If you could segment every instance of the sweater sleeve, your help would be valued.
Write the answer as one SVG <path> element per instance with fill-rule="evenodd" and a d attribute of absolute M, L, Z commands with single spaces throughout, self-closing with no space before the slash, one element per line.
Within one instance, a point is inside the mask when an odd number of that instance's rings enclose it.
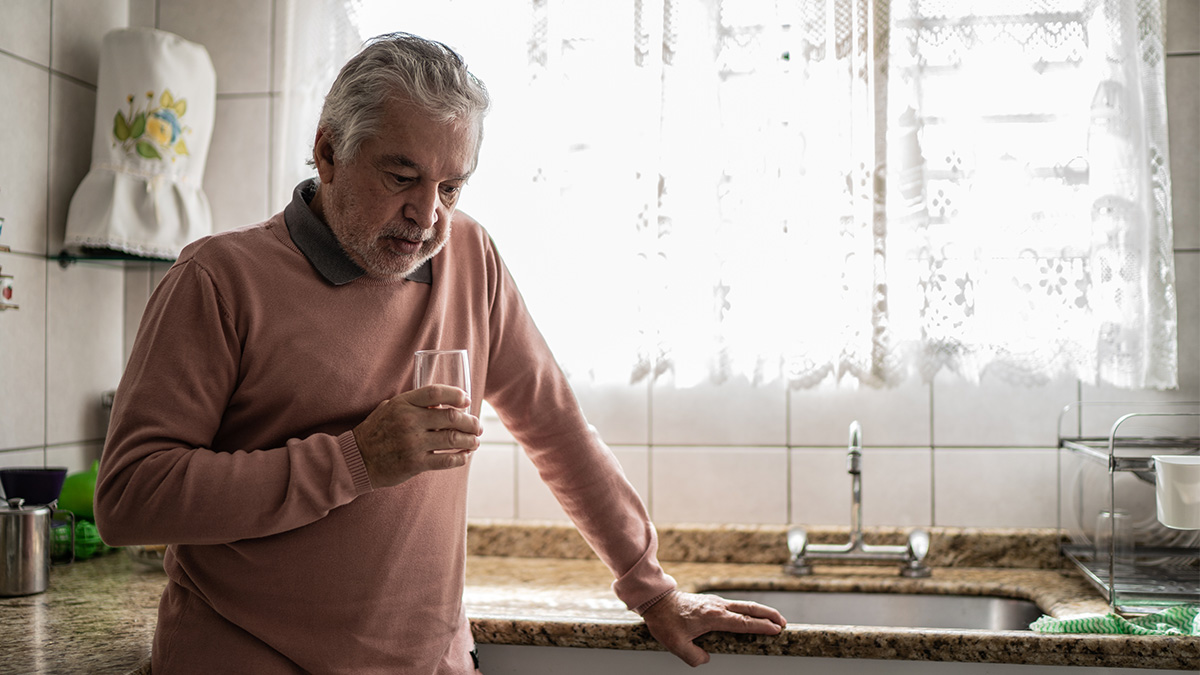
<path fill-rule="evenodd" d="M 212 449 L 225 409 L 238 383 L 241 340 L 219 290 L 198 262 L 181 260 L 170 269 L 148 302 L 128 364 L 117 391 L 96 487 L 95 517 L 103 539 L 111 545 L 179 543 L 214 544 L 280 533 L 312 522 L 371 488 L 351 431 L 290 439 L 277 448 Z"/>
<path fill-rule="evenodd" d="M 485 396 L 536 467 L 542 480 L 546 483 L 586 541 L 615 575 L 613 590 L 629 609 L 640 613 L 675 588 L 675 581 L 663 571 L 657 559 L 657 534 L 644 505 L 606 444 L 587 422 L 564 375 L 529 314 L 511 276 L 493 247 L 489 247 L 489 274 L 494 281 L 491 290 L 490 352 Z"/>

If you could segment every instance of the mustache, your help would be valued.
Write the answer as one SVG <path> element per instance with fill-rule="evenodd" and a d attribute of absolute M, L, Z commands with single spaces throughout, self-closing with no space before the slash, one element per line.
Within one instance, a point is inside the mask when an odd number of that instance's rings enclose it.
<path fill-rule="evenodd" d="M 423 229 L 415 225 L 392 225 L 381 232 L 381 236 L 392 238 L 404 239 L 410 241 L 428 241 L 432 239 L 436 232 L 434 228 Z"/>

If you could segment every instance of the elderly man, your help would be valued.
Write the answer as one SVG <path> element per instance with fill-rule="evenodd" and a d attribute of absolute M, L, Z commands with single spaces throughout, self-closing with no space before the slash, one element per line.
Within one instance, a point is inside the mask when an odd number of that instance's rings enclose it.
<path fill-rule="evenodd" d="M 128 367 L 119 385 L 97 486 L 96 519 L 105 540 L 114 545 L 169 543 L 153 656 L 154 672 L 335 673 L 474 673 L 474 643 L 463 609 L 467 475 L 481 430 L 477 415 L 483 397 L 492 404 L 592 547 L 615 574 L 614 591 L 666 647 L 694 666 L 709 659 L 691 640 L 712 630 L 775 634 L 786 622 L 773 608 L 678 592 L 656 560 L 656 534 L 643 505 L 611 454 L 587 423 L 486 231 L 454 207 L 477 161 L 488 94 L 453 51 L 440 44 L 400 33 L 375 39 L 343 68 L 327 97 L 312 151 L 317 178 L 299 185 L 285 210 L 264 223 L 202 239 L 187 247 L 156 289 L 145 311 Z M 467 348 L 473 392 L 438 384 L 410 390 L 413 352 L 430 348 Z"/>

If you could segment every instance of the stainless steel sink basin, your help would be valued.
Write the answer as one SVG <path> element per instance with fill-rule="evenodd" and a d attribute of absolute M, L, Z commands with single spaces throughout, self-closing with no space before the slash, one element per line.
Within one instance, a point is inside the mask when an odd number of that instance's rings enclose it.
<path fill-rule="evenodd" d="M 730 599 L 755 601 L 778 609 L 791 623 L 948 629 L 1028 630 L 1029 624 L 1044 614 L 1032 602 L 1001 597 L 863 592 L 818 592 L 775 590 L 744 590 L 716 589 L 708 592 Z"/>

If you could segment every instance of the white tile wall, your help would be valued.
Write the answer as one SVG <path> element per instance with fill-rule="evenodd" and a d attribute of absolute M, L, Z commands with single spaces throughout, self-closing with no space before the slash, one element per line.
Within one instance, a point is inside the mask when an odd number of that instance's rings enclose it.
<path fill-rule="evenodd" d="M 53 262 L 49 267 L 47 301 L 46 436 L 49 444 L 102 440 L 107 429 L 100 404 L 102 392 L 114 388 L 123 369 L 122 348 L 124 321 L 124 272 L 117 265 L 76 264 L 64 269 Z"/>
<path fill-rule="evenodd" d="M 1189 250 L 1178 250 L 1175 256 L 1176 285 L 1178 292 L 1177 316 L 1178 322 L 1179 357 L 1179 391 L 1176 395 L 1180 398 L 1195 401 L 1200 399 L 1200 248 Z M 1196 192 L 1200 197 L 1200 189 Z"/>
<path fill-rule="evenodd" d="M 786 448 L 742 448 L 693 446 L 689 447 L 655 447 L 652 456 L 651 489 L 653 518 L 660 523 L 697 523 L 782 524 L 788 521 L 788 452 Z"/>
<path fill-rule="evenodd" d="M 53 256 L 63 249 L 69 205 L 76 188 L 90 170 L 95 115 L 96 89 L 56 75 L 51 78 L 50 95 L 50 110 L 49 203 L 46 253 Z"/>
<path fill-rule="evenodd" d="M 213 136 L 205 166 L 204 189 L 211 206 L 214 231 L 219 232 L 262 221 L 270 216 L 267 199 L 270 119 L 269 95 L 251 97 L 223 97 L 218 94 Z"/>
<path fill-rule="evenodd" d="M 1194 150 L 1200 147 L 1200 126 L 1197 122 L 1195 111 L 1197 102 L 1197 84 L 1200 80 L 1200 49 L 1195 49 L 1189 54 L 1169 55 L 1165 66 L 1171 177 L 1173 185 L 1172 198 L 1172 211 L 1176 249 L 1200 249 L 1200 153 Z M 1190 108 L 1194 114 L 1175 114 L 1175 111 L 1186 111 Z M 1200 2 L 1191 2 L 1192 7 L 1200 6 Z M 1193 20 L 1193 25 L 1198 24 L 1200 20 Z"/>
<path fill-rule="evenodd" d="M 47 212 L 49 93 L 50 76 L 46 69 L 0 53 L 3 65 L 3 75 L 0 79 L 0 100 L 7 102 L 0 106 L 0 129 L 5 129 L 5 161 L 0 162 L 0 216 L 6 219 L 0 241 L 15 251 L 39 254 L 45 252 Z"/>
<path fill-rule="evenodd" d="M 516 460 L 517 446 L 512 443 L 483 443 L 472 456 L 468 492 L 468 516 L 474 518 L 501 519 L 516 518 Z"/>
<path fill-rule="evenodd" d="M 977 385 L 967 384 L 949 373 L 941 372 L 934 379 L 933 441 L 936 446 L 980 447 L 1018 447 L 1022 446 L 1053 447 L 1057 444 L 1056 428 L 1059 412 L 1065 404 L 1079 399 L 1077 381 L 1064 379 L 1035 387 L 1015 385 L 985 379 Z"/>
<path fill-rule="evenodd" d="M 0 312 L 0 449 L 25 448 L 45 445 L 46 363 L 46 314 L 45 309 L 47 265 L 52 264 L 39 256 L 0 252 L 0 266 L 5 274 L 13 276 L 14 290 L 13 300 L 21 309 Z M 0 451 L 0 463 L 4 462 L 4 453 Z"/>
<path fill-rule="evenodd" d="M 848 423 L 860 419 L 864 432 L 864 521 L 869 525 L 1054 526 L 1054 430 L 1058 407 L 1081 396 L 1086 400 L 1200 400 L 1200 152 L 1200 9 L 1196 0 L 1168 0 L 1167 82 L 1180 333 L 1180 390 L 1169 392 L 1122 392 L 1065 381 L 1025 389 L 986 382 L 976 388 L 942 376 L 929 385 L 915 381 L 890 390 L 835 388 L 799 391 L 739 382 L 699 389 L 677 388 L 670 381 L 602 389 L 575 382 L 582 407 L 612 448 L 659 522 L 693 522 L 845 524 L 849 522 L 849 483 L 844 457 Z M 0 256 L 0 266 L 16 277 L 20 311 L 0 313 L 0 465 L 56 461 L 81 469 L 98 450 L 103 427 L 96 397 L 116 385 L 146 301 L 167 265 L 74 265 L 65 269 L 44 257 L 60 247 L 69 197 L 89 164 L 98 46 L 106 30 L 123 25 L 157 26 L 207 46 L 218 73 L 217 121 L 204 184 L 219 231 L 264 219 L 281 198 L 269 193 L 274 77 L 284 65 L 277 56 L 288 52 L 277 38 L 290 3 L 273 0 L 0 0 L 0 111 L 0 129 L 19 131 L 5 136 L 6 162 L 0 164 L 0 216 L 8 219 L 0 241 L 14 250 Z M 485 447 L 474 457 L 469 512 L 473 517 L 561 519 L 563 514 L 517 445 L 493 416 L 485 418 Z"/>
<path fill-rule="evenodd" d="M 787 408 L 784 385 L 779 382 L 756 386 L 741 376 L 719 385 L 678 388 L 667 377 L 657 382 L 652 390 L 651 415 L 651 443 L 682 445 L 749 445 L 781 446 L 787 443 Z"/>
<path fill-rule="evenodd" d="M 927 447 L 931 445 L 930 414 L 931 386 L 914 378 L 895 388 L 879 390 L 853 387 L 847 383 L 840 386 L 826 385 L 810 390 L 795 390 L 790 393 L 790 425 L 789 444 L 794 445 L 846 446 L 851 421 L 859 420 L 864 435 L 863 442 L 875 446 L 912 446 Z"/>
<path fill-rule="evenodd" d="M 158 0 L 158 28 L 175 33 L 189 40 L 205 45 L 209 52 L 216 72 L 218 94 L 237 94 L 269 92 L 271 72 L 272 9 L 276 4 L 268 0 Z"/>
<path fill-rule="evenodd" d="M 861 459 L 862 521 L 864 526 L 929 526 L 933 524 L 932 504 L 930 498 L 933 472 L 931 448 L 883 448 L 872 445 L 864 447 Z M 852 478 L 847 470 L 847 452 L 842 449 L 793 448 L 791 455 L 791 522 L 812 525 L 850 525 Z"/>
<path fill-rule="evenodd" d="M 64 268 L 51 258 L 61 249 L 68 207 L 74 190 L 90 166 L 99 50 L 104 33 L 129 24 L 134 7 L 126 0 L 2 0 L 0 12 L 0 95 L 7 104 L 0 108 L 0 128 L 5 129 L 5 162 L 0 163 L 0 216 L 6 219 L 0 242 L 12 248 L 12 253 L 0 253 L 0 267 L 14 278 L 14 299 L 21 309 L 0 313 L 0 465 L 56 463 L 82 471 L 100 452 L 106 425 L 100 404 L 100 392 L 115 387 L 124 364 L 127 326 L 125 269 L 121 263 L 77 263 Z M 143 17 L 155 15 L 154 0 L 136 0 Z"/>
<path fill-rule="evenodd" d="M 27 59 L 44 66 L 50 66 L 50 31 L 51 3 L 47 0 L 0 0 L 0 13 L 5 19 L 0 25 L 0 49 L 16 56 Z"/>
<path fill-rule="evenodd" d="M 934 524 L 940 526 L 981 527 L 1057 527 L 1057 453 L 1056 449 L 990 448 L 962 449 L 934 449 L 935 482 L 933 488 Z"/>
<path fill-rule="evenodd" d="M 152 28 L 157 26 L 158 0 L 129 0 L 129 26 L 134 27 L 147 27 Z"/>
<path fill-rule="evenodd" d="M 50 3 L 52 7 L 52 22 L 51 67 L 56 71 L 95 86 L 97 82 L 100 49 L 103 37 L 109 30 L 128 26 L 129 10 L 128 0 L 55 0 Z"/>
<path fill-rule="evenodd" d="M 1200 52 L 1200 3 L 1195 0 L 1168 0 L 1166 4 L 1166 45 L 1169 52 L 1175 54 L 1187 52 Z"/>

